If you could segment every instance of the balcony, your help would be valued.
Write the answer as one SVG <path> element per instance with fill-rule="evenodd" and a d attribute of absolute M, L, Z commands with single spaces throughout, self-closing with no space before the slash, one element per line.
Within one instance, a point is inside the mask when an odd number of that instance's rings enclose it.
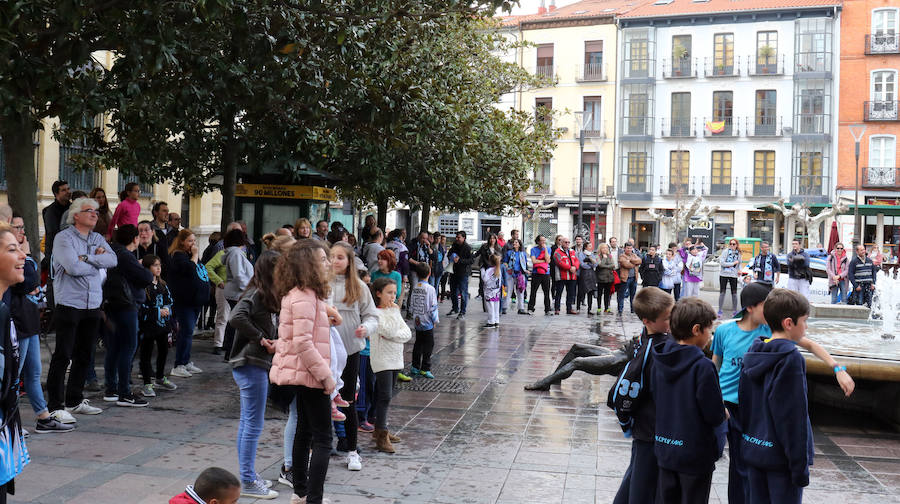
<path fill-rule="evenodd" d="M 664 59 L 662 60 L 663 70 L 663 79 L 676 79 L 695 78 L 698 76 L 697 71 L 697 65 L 696 58 L 693 59 L 689 58 L 684 58 L 669 62 Z"/>
<path fill-rule="evenodd" d="M 744 177 L 742 183 L 744 197 L 749 198 L 765 198 L 774 201 L 782 196 L 781 186 L 782 182 L 780 177 L 764 178 Z"/>
<path fill-rule="evenodd" d="M 627 168 L 622 170 L 619 176 L 619 189 L 618 198 L 624 200 L 652 200 L 652 172 L 648 170 L 638 171 L 629 174 Z M 621 160 L 626 167 L 627 165 L 627 158 Z M 647 161 L 649 164 L 650 160 L 648 157 Z"/>
<path fill-rule="evenodd" d="M 717 78 L 736 77 L 740 75 L 740 57 L 735 56 L 730 65 L 715 65 L 715 58 L 704 58 L 704 74 L 706 78 Z"/>
<path fill-rule="evenodd" d="M 897 121 L 900 117 L 898 117 L 898 101 L 864 101 L 864 121 Z"/>
<path fill-rule="evenodd" d="M 900 168 L 896 167 L 862 167 L 862 174 L 861 187 L 866 188 L 900 189 Z"/>
<path fill-rule="evenodd" d="M 703 176 L 701 177 L 695 177 L 695 192 L 698 191 L 703 196 L 737 196 L 737 185 L 733 183 L 731 178 L 714 178 L 710 176 Z"/>
<path fill-rule="evenodd" d="M 794 59 L 795 63 L 794 75 L 798 77 L 803 78 L 819 79 L 831 77 L 832 59 L 830 53 L 822 51 L 816 51 L 814 52 L 803 52 L 795 53 Z"/>
<path fill-rule="evenodd" d="M 607 69 L 605 64 L 586 64 L 584 65 L 578 65 L 576 69 L 576 82 L 582 83 L 591 82 L 603 82 L 608 80 L 608 76 Z"/>
<path fill-rule="evenodd" d="M 896 54 L 900 53 L 900 35 L 896 34 L 877 34 L 873 35 L 865 35 L 865 54 L 869 55 L 876 54 Z"/>
<path fill-rule="evenodd" d="M 745 130 L 748 137 L 781 137 L 785 134 L 781 117 L 769 117 L 753 117 L 747 118 Z"/>
<path fill-rule="evenodd" d="M 546 183 L 536 179 L 532 179 L 529 189 L 529 194 L 553 194 L 552 188 L 550 182 L 546 182 Z"/>
<path fill-rule="evenodd" d="M 547 79 L 554 80 L 556 76 L 555 67 L 554 65 L 539 65 L 535 67 L 535 75 Z"/>
<path fill-rule="evenodd" d="M 651 141 L 653 137 L 653 118 L 645 116 L 626 116 L 622 118 L 622 127 L 620 136 L 622 140 L 631 141 Z"/>
<path fill-rule="evenodd" d="M 795 135 L 830 136 L 830 115 L 810 113 L 801 113 L 795 115 L 796 125 Z"/>
<path fill-rule="evenodd" d="M 683 177 L 679 178 L 663 177 L 659 177 L 660 182 L 658 189 L 658 194 L 661 196 L 669 196 L 679 198 L 691 196 L 695 194 L 695 188 L 693 182 L 698 177 Z"/>
<path fill-rule="evenodd" d="M 734 138 L 740 135 L 739 123 L 732 116 L 719 119 L 707 118 L 703 118 L 703 134 L 705 138 Z"/>
<path fill-rule="evenodd" d="M 791 181 L 791 193 L 790 198 L 792 201 L 807 202 L 827 202 L 829 199 L 829 192 L 833 189 L 830 185 L 829 177 L 818 175 L 803 175 L 799 174 L 795 171 Z"/>
<path fill-rule="evenodd" d="M 586 129 L 581 130 L 581 134 L 587 139 L 606 139 L 606 133 L 607 127 L 605 119 L 604 121 L 592 121 L 591 124 L 588 124 Z M 576 137 L 577 139 L 577 132 Z"/>
<path fill-rule="evenodd" d="M 599 194 L 599 189 L 598 185 L 597 180 L 591 181 L 588 177 L 583 180 L 582 196 L 595 196 Z M 578 196 L 578 178 L 576 177 L 572 179 L 572 192 L 573 196 Z"/>
<path fill-rule="evenodd" d="M 777 76 L 784 75 L 784 54 L 760 58 L 759 56 L 747 58 L 747 73 L 751 76 Z"/>
<path fill-rule="evenodd" d="M 660 137 L 665 138 L 687 138 L 696 137 L 696 120 L 691 118 L 660 118 Z"/>

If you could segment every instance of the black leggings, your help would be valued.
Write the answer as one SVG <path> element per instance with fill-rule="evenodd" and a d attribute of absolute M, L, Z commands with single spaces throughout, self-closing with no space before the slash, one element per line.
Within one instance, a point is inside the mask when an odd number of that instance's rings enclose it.
<path fill-rule="evenodd" d="M 580 308 L 586 297 L 587 309 L 589 313 L 592 308 L 592 303 L 595 291 L 585 291 L 579 288 L 577 292 L 576 310 L 580 310 Z"/>
<path fill-rule="evenodd" d="M 741 309 L 737 303 L 737 277 L 725 277 L 719 276 L 720 283 L 719 305 L 718 308 L 720 312 L 723 311 L 725 295 L 727 288 L 730 284 L 731 290 L 732 306 L 732 310 L 736 312 Z"/>
<path fill-rule="evenodd" d="M 434 346 L 434 329 L 428 330 L 416 330 L 415 335 L 416 339 L 413 348 L 411 366 L 423 371 L 431 371 L 431 358 Z"/>
<path fill-rule="evenodd" d="M 296 398 L 298 418 L 292 450 L 293 464 L 292 468 L 294 493 L 299 497 L 306 497 L 309 504 L 320 504 L 323 498 L 324 486 L 329 463 L 332 439 L 331 402 L 328 394 L 323 393 L 323 389 L 296 386 Z"/>
<path fill-rule="evenodd" d="M 440 278 L 440 284 L 439 299 L 442 299 L 448 296 L 446 288 L 448 280 L 450 276 L 449 272 L 444 272 Z"/>
<path fill-rule="evenodd" d="M 375 428 L 381 430 L 387 430 L 387 417 L 394 383 L 397 379 L 398 374 L 398 370 L 384 370 L 375 373 Z"/>
<path fill-rule="evenodd" d="M 360 354 L 357 352 L 348 356 L 345 368 L 341 376 L 344 385 L 339 392 L 341 397 L 346 401 L 350 403 L 348 407 L 342 409 L 347 418 L 344 422 L 345 427 L 348 450 L 353 451 L 357 450 L 358 424 L 359 419 L 356 413 L 356 390 L 359 368 Z"/>
<path fill-rule="evenodd" d="M 151 383 L 154 376 L 151 365 L 151 361 L 154 345 L 157 349 L 156 371 L 155 378 L 162 381 L 164 374 L 168 350 L 168 332 L 159 331 L 155 333 L 144 333 L 140 345 L 140 368 L 143 379 L 145 385 Z"/>
<path fill-rule="evenodd" d="M 597 297 L 598 303 L 598 309 L 602 308 L 601 307 L 601 300 L 602 300 L 604 309 L 609 309 L 610 305 L 611 292 L 612 282 L 609 283 L 598 283 Z"/>
<path fill-rule="evenodd" d="M 544 295 L 544 307 L 545 313 L 549 313 L 551 311 L 550 304 L 550 278 L 549 274 L 542 274 L 536 273 L 532 275 L 531 292 L 529 297 L 528 310 L 530 311 L 534 311 L 536 302 L 536 294 L 539 286 L 542 290 Z"/>

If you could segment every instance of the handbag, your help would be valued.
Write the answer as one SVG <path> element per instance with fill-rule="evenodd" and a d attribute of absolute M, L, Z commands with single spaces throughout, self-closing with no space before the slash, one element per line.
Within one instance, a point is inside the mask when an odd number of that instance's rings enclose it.
<path fill-rule="evenodd" d="M 617 270 L 613 269 L 613 280 L 610 291 L 611 294 L 616 292 L 616 286 L 621 283 L 621 281 Z"/>

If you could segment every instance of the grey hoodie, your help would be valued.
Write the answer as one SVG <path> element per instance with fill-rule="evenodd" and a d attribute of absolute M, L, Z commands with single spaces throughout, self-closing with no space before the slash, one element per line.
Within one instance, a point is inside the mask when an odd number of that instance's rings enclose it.
<path fill-rule="evenodd" d="M 254 270 L 252 265 L 245 255 L 241 247 L 232 246 L 227 248 L 224 253 L 224 258 L 223 262 L 226 266 L 226 278 L 224 291 L 225 299 L 235 301 L 240 299 L 241 295 L 253 276 Z"/>
<path fill-rule="evenodd" d="M 357 277 L 356 281 L 360 282 L 361 298 L 354 303 L 349 305 L 344 303 L 345 293 L 345 275 L 336 275 L 331 284 L 331 289 L 333 305 L 338 311 L 342 319 L 342 323 L 337 328 L 348 355 L 352 355 L 364 349 L 366 345 L 366 339 L 356 337 L 355 330 L 362 324 L 367 330 L 366 337 L 375 336 L 379 321 L 377 308 L 367 287 Z"/>

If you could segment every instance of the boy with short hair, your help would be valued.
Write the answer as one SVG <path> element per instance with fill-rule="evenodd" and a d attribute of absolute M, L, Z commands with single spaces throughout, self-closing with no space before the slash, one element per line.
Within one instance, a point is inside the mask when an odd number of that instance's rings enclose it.
<path fill-rule="evenodd" d="M 410 304 L 410 313 L 414 317 L 416 334 L 410 370 L 411 376 L 419 374 L 430 379 L 434 379 L 431 369 L 431 357 L 434 345 L 434 325 L 439 322 L 437 294 L 434 288 L 429 282 L 431 270 L 428 264 L 424 262 L 419 262 L 414 265 L 418 281 L 411 291 Z"/>
<path fill-rule="evenodd" d="M 813 438 L 807 408 L 806 363 L 797 348 L 797 343 L 805 336 L 810 308 L 808 300 L 799 293 L 785 289 L 773 289 L 763 305 L 764 318 L 772 331 L 772 338 L 756 340 L 744 357 L 739 388 L 741 404 L 739 422 L 743 429 L 740 451 L 747 469 L 750 502 L 776 502 L 780 504 L 801 503 L 802 489 L 809 484 L 809 466 L 813 461 Z"/>
<path fill-rule="evenodd" d="M 650 380 L 652 375 L 653 359 L 652 354 L 648 354 L 641 373 L 643 386 L 639 393 L 640 400 L 633 414 L 630 428 L 625 434 L 633 438 L 630 463 L 613 503 L 618 504 L 644 504 L 654 502 L 656 493 L 657 461 L 653 446 L 656 422 L 656 408 Z M 640 290 L 635 296 L 633 306 L 635 313 L 641 320 L 644 326 L 639 343 L 638 350 L 668 338 L 670 313 L 674 304 L 672 296 L 655 287 L 648 287 Z"/>
<path fill-rule="evenodd" d="M 670 320 L 671 338 L 654 343 L 652 350 L 654 365 L 651 381 L 657 410 L 657 417 L 665 420 L 657 422 L 654 449 L 658 461 L 657 502 L 691 504 L 708 502 L 715 462 L 721 455 L 725 445 L 726 417 L 715 366 L 702 352 L 712 338 L 712 326 L 718 315 L 710 304 L 696 297 L 679 299 L 672 310 Z"/>
<path fill-rule="evenodd" d="M 216 467 L 211 467 L 206 469 L 198 476 L 193 485 L 188 485 L 185 491 L 169 500 L 169 504 L 236 504 L 240 496 L 241 485 L 237 478 L 227 470 Z"/>

